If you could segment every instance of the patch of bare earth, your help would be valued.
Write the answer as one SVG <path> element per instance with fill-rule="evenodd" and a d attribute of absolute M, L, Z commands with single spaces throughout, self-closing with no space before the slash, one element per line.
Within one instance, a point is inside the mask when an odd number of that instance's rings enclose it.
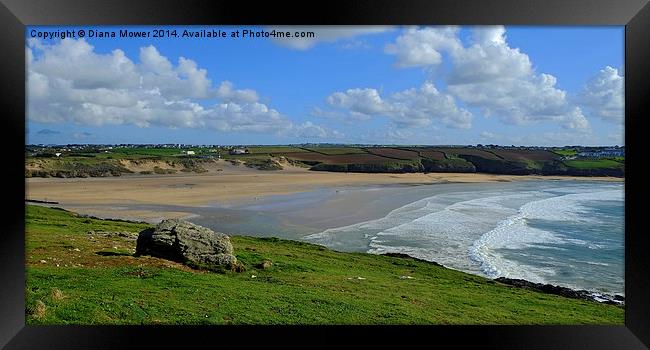
<path fill-rule="evenodd" d="M 40 300 L 38 300 L 35 305 L 30 311 L 31 316 L 35 318 L 41 319 L 45 317 L 46 311 L 46 305 Z"/>

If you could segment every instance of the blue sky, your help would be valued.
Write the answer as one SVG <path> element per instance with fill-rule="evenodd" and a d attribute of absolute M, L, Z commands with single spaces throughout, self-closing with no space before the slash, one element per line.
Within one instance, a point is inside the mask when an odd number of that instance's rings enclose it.
<path fill-rule="evenodd" d="M 442 27 L 281 27 L 282 31 L 315 31 L 314 39 L 228 38 L 89 38 L 45 39 L 31 36 L 35 33 L 85 30 L 116 31 L 126 29 L 150 31 L 161 27 L 28 27 L 26 33 L 27 67 L 27 143 L 183 143 L 206 144 L 278 144 L 315 142 L 387 144 L 432 144 L 575 145 L 623 145 L 623 93 L 624 27 L 534 27 L 530 26 Z M 266 27 L 178 27 L 164 29 L 188 30 L 274 30 Z"/>

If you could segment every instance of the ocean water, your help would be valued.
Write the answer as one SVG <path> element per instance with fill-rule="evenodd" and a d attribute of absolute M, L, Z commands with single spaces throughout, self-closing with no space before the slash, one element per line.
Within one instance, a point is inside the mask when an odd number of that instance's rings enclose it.
<path fill-rule="evenodd" d="M 366 251 L 372 253 L 402 252 L 423 259 L 435 261 L 452 268 L 493 278 L 499 277 L 522 278 L 533 282 L 557 284 L 572 288 L 608 293 L 624 294 L 624 184 L 617 183 L 545 182 L 514 183 L 497 186 L 470 185 L 466 190 L 442 191 L 397 208 L 380 218 L 328 229 L 305 236 L 304 240 L 342 250 Z"/>
<path fill-rule="evenodd" d="M 296 194 L 264 197 L 236 203 L 215 203 L 201 208 L 164 206 L 165 210 L 179 210 L 194 213 L 190 221 L 232 235 L 273 236 L 321 244 L 335 250 L 377 253 L 398 252 L 440 263 L 451 268 L 492 278 L 501 277 L 520 278 L 539 283 L 547 283 L 611 294 L 624 294 L 624 184 L 615 182 L 548 180 L 493 183 L 373 186 L 328 188 Z M 163 209 L 163 206 L 140 206 L 132 209 Z"/>

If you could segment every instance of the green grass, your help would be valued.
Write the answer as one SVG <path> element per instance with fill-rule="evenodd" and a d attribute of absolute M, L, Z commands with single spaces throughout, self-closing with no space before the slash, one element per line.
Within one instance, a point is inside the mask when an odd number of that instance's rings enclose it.
<path fill-rule="evenodd" d="M 621 162 L 611 159 L 596 159 L 592 160 L 571 160 L 563 162 L 568 166 L 576 168 L 585 169 L 610 168 L 616 168 L 623 167 L 623 164 Z"/>
<path fill-rule="evenodd" d="M 88 219 L 66 211 L 28 205 L 26 219 L 27 258 L 26 317 L 28 325 L 45 324 L 623 324 L 624 308 L 529 291 L 500 284 L 490 280 L 415 260 L 359 253 L 342 253 L 329 250 L 321 246 L 273 238 L 231 237 L 237 257 L 248 269 L 242 273 L 215 273 L 193 270 L 182 265 L 157 258 L 132 256 L 135 242 L 122 239 L 88 235 L 89 230 L 137 232 L 149 225 L 141 223 Z M 272 267 L 261 271 L 254 266 L 266 259 L 273 261 Z M 45 304 L 44 312 L 37 312 L 39 303 Z M 63 298 L 57 297 L 53 291 L 61 291 Z M 413 279 L 399 279 L 410 275 Z"/>
<path fill-rule="evenodd" d="M 577 150 L 573 149 L 564 149 L 560 150 L 555 150 L 552 152 L 562 156 L 572 156 L 577 154 Z"/>
<path fill-rule="evenodd" d="M 37 168 L 33 170 L 26 170 L 26 177 L 43 176 L 76 177 L 101 176 L 111 175 L 116 176 L 132 172 L 122 165 L 122 161 L 144 162 L 151 161 L 162 162 L 181 166 L 180 171 L 201 173 L 207 171 L 200 164 L 207 160 L 185 155 L 182 150 L 194 150 L 196 156 L 215 156 L 216 153 L 205 147 L 203 148 L 175 149 L 165 148 L 116 148 L 108 152 L 91 153 L 87 151 L 65 154 L 59 158 L 43 157 L 28 157 L 25 164 Z M 153 173 L 159 174 L 172 173 L 177 171 L 158 170 L 154 169 Z"/>

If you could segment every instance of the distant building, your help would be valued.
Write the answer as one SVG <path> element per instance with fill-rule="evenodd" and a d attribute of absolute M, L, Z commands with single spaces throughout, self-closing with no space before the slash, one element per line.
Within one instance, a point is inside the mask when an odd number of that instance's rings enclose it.
<path fill-rule="evenodd" d="M 236 149 L 232 149 L 228 152 L 232 155 L 236 155 L 247 154 L 249 153 L 248 149 L 234 148 Z"/>
<path fill-rule="evenodd" d="M 184 152 L 188 155 L 195 155 L 195 151 L 194 151 L 189 150 Z"/>
<path fill-rule="evenodd" d="M 587 151 L 579 152 L 577 155 L 580 157 L 590 157 L 594 158 L 613 157 L 622 157 L 626 156 L 624 150 L 618 149 L 606 149 L 604 150 Z"/>

